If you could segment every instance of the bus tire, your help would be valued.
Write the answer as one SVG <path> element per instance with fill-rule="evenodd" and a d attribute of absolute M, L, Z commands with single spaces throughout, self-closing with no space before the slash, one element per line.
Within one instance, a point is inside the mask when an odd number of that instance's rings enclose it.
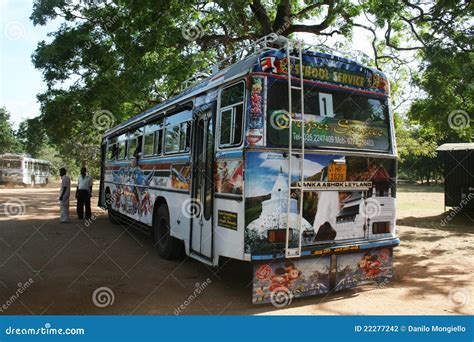
<path fill-rule="evenodd" d="M 108 217 L 109 221 L 113 224 L 118 224 L 118 219 L 117 219 L 115 211 L 112 209 L 111 202 L 111 195 L 109 190 L 107 191 L 106 192 L 106 202 Z"/>
<path fill-rule="evenodd" d="M 170 235 L 170 222 L 168 209 L 166 205 L 162 204 L 155 212 L 153 220 L 153 233 L 155 245 L 158 251 L 158 254 L 163 258 L 167 260 L 177 259 L 183 255 L 183 250 L 182 241 Z"/>

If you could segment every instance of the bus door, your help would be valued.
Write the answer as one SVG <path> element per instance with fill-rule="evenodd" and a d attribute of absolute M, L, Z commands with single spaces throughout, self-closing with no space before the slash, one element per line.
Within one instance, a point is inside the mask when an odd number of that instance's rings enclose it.
<path fill-rule="evenodd" d="M 192 150 L 192 172 L 191 225 L 190 247 L 191 252 L 208 259 L 212 259 L 213 255 L 213 200 L 214 146 L 214 111 L 211 109 L 197 111 L 195 120 L 193 121 L 194 127 Z"/>

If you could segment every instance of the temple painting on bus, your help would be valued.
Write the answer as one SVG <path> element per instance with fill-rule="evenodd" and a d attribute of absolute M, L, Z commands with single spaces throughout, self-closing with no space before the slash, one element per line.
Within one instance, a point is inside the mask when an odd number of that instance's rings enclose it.
<path fill-rule="evenodd" d="M 304 187 L 314 191 L 305 192 L 303 203 L 303 215 L 301 222 L 302 245 L 308 245 L 330 241 L 362 239 L 368 234 L 368 224 L 374 229 L 379 229 L 378 233 L 389 233 L 394 224 L 394 216 L 395 194 L 393 190 L 395 180 L 393 175 L 395 166 L 391 160 L 362 157 L 353 157 L 338 155 L 306 154 L 304 162 Z M 249 153 L 246 162 L 246 220 L 245 241 L 247 253 L 277 250 L 283 248 L 284 240 L 278 245 L 273 237 L 284 233 L 289 221 L 291 235 L 290 246 L 298 243 L 298 195 L 292 193 L 292 197 L 288 202 L 288 160 L 283 153 L 256 152 Z M 292 173 L 292 185 L 299 183 L 298 174 L 294 169 Z M 299 165 L 296 157 L 292 165 Z"/>

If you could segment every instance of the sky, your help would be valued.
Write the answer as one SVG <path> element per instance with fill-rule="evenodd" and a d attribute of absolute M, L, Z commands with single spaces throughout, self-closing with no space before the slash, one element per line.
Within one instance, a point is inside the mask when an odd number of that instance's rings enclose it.
<path fill-rule="evenodd" d="M 34 26 L 29 17 L 31 15 L 33 0 L 0 0 L 0 26 L 2 30 L 0 38 L 0 107 L 5 106 L 11 115 L 11 119 L 16 129 L 20 122 L 27 118 L 38 116 L 40 112 L 40 107 L 35 95 L 46 90 L 40 70 L 35 69 L 30 58 L 36 47 L 38 42 L 42 40 L 51 41 L 46 33 L 55 31 L 59 28 L 60 22 L 56 21 L 49 23 L 45 26 Z"/>
<path fill-rule="evenodd" d="M 43 40 L 47 42 L 53 40 L 48 36 L 48 32 L 55 32 L 59 27 L 61 23 L 60 19 L 48 23 L 44 26 L 34 26 L 29 18 L 32 12 L 33 0 L 0 0 L 0 25 L 2 32 L 0 39 L 0 107 L 5 107 L 9 111 L 14 128 L 18 128 L 19 123 L 25 119 L 35 117 L 40 114 L 40 107 L 35 95 L 45 91 L 47 86 L 43 83 L 41 71 L 34 68 L 31 59 L 31 55 L 35 50 L 38 42 Z M 355 31 L 354 42 L 358 42 L 356 48 L 370 55 L 372 50 L 365 32 Z M 312 41 L 312 34 L 300 36 L 307 41 Z"/>

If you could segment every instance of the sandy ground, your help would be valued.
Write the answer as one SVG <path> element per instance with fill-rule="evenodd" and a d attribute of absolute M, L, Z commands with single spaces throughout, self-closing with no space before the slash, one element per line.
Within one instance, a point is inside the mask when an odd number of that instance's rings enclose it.
<path fill-rule="evenodd" d="M 325 315 L 392 314 L 474 314 L 472 247 L 474 243 L 474 218 L 460 213 L 443 228 L 441 224 L 443 208 L 443 195 L 440 188 L 415 186 L 402 188 L 398 195 L 398 233 L 402 243 L 395 251 L 395 281 L 381 288 L 369 285 L 324 296 L 295 299 L 288 308 L 279 309 L 269 305 L 251 305 L 251 270 L 246 263 L 230 261 L 216 270 L 191 259 L 170 262 L 159 258 L 149 238 L 122 225 L 112 225 L 100 208 L 93 208 L 97 219 L 88 225 L 75 219 L 69 224 L 59 224 L 57 202 L 58 188 L 25 189 L 21 188 L 8 189 L 0 188 L 0 314 L 165 314 L 173 315 L 182 304 L 181 314 L 209 314 L 213 315 L 258 314 Z M 103 307 L 96 306 L 92 300 L 94 291 L 101 287 L 109 287 L 113 292 L 113 304 Z M 188 300 L 198 286 L 207 286 L 195 299 Z M 15 203 L 19 204 L 20 212 L 14 216 Z M 71 202 L 71 215 L 74 211 L 75 202 Z"/>

